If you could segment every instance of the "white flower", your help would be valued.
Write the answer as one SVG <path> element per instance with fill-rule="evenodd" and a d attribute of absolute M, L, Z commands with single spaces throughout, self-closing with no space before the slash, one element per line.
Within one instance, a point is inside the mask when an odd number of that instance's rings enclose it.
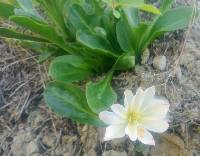
<path fill-rule="evenodd" d="M 145 144 L 155 145 L 155 141 L 154 141 L 153 137 L 149 131 L 158 132 L 156 133 L 161 133 L 167 130 L 169 126 L 166 117 L 166 115 L 169 109 L 169 105 L 168 101 L 161 98 L 155 97 L 155 86 L 148 88 L 144 91 L 140 88 L 137 91 L 135 97 L 129 89 L 124 92 L 125 96 L 124 102 L 124 106 L 117 104 L 113 104 L 110 109 L 114 112 L 104 111 L 99 114 L 100 119 L 104 122 L 109 125 L 106 129 L 105 137 L 105 141 L 110 140 L 116 138 L 120 138 L 128 135 L 131 140 L 134 141 L 138 140 Z"/>

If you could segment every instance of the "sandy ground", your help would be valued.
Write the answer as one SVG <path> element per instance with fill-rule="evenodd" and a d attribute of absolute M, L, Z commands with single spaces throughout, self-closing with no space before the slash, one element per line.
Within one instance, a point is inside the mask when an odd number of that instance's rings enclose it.
<path fill-rule="evenodd" d="M 7 42 L 1 39 L 0 42 L 0 155 L 5 156 L 44 156 L 48 155 L 53 156 L 140 156 L 200 156 L 200 69 L 200 17 L 185 31 L 179 31 L 165 35 L 149 47 L 150 57 L 148 51 L 143 57 L 143 64 L 135 66 L 135 69 L 125 72 L 116 74 L 112 82 L 115 90 L 118 94 L 118 103 L 122 102 L 124 90 L 128 88 L 134 92 L 140 86 L 144 88 L 155 85 L 157 90 L 157 94 L 164 96 L 170 101 L 170 127 L 168 131 L 162 135 L 154 134 L 156 141 L 156 147 L 143 146 L 139 146 L 126 138 L 118 139 L 108 142 L 103 142 L 104 128 L 97 128 L 90 126 L 78 124 L 68 119 L 63 119 L 53 113 L 45 104 L 42 97 L 43 88 L 49 79 L 47 73 L 48 65 L 37 63 L 38 54 L 23 48 L 15 42 L 11 41 Z"/>

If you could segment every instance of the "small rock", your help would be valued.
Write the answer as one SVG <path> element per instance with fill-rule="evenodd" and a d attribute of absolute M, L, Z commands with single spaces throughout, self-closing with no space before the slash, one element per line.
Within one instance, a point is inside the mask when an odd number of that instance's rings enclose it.
<path fill-rule="evenodd" d="M 14 137 L 12 146 L 11 147 L 11 151 L 12 155 L 17 156 L 22 156 L 27 155 L 27 152 L 29 152 L 27 148 L 33 145 L 32 141 L 33 137 L 34 136 L 32 136 L 30 131 L 22 131 L 24 130 L 21 131 Z M 35 147 L 34 149 L 36 149 Z"/>
<path fill-rule="evenodd" d="M 62 139 L 63 145 L 65 145 L 62 150 L 64 154 L 64 156 L 74 156 L 75 154 L 76 148 L 76 144 L 75 144 L 77 140 L 77 136 L 64 136 Z"/>
<path fill-rule="evenodd" d="M 96 146 L 98 142 L 98 136 L 97 129 L 95 127 L 84 125 L 86 126 L 81 127 L 80 125 L 79 128 L 79 132 L 81 136 L 81 138 L 80 139 L 83 144 L 84 152 L 86 153 L 91 149 L 95 149 Z"/>
<path fill-rule="evenodd" d="M 164 56 L 156 56 L 153 61 L 153 64 L 154 68 L 155 68 L 162 71 L 166 69 L 166 57 Z"/>
<path fill-rule="evenodd" d="M 55 155 L 57 156 L 58 155 L 62 155 L 63 153 L 63 151 L 62 146 L 58 146 L 55 150 Z"/>
<path fill-rule="evenodd" d="M 112 140 L 112 145 L 113 149 L 119 151 L 123 151 L 125 147 L 125 143 L 126 139 L 124 136 L 123 138 L 115 139 Z"/>
<path fill-rule="evenodd" d="M 35 140 L 33 141 L 28 144 L 27 145 L 27 150 L 26 155 L 28 156 L 32 156 L 35 155 L 33 156 L 39 155 L 39 149 L 37 145 L 37 141 Z"/>
<path fill-rule="evenodd" d="M 151 156 L 159 156 L 163 155 L 170 156 L 184 156 L 189 154 L 185 154 L 188 152 L 186 148 L 184 146 L 184 141 L 180 138 L 177 136 L 173 134 L 169 134 L 165 133 L 164 135 L 163 133 L 160 137 L 159 143 L 157 143 L 157 145 L 152 148 L 151 149 L 150 153 L 148 154 Z"/>
<path fill-rule="evenodd" d="M 41 122 L 43 122 L 43 116 L 42 116 L 40 111 L 38 110 L 34 110 L 36 111 L 31 112 L 28 118 L 28 122 L 29 126 L 35 128 L 41 125 Z"/>
<path fill-rule="evenodd" d="M 53 147 L 56 141 L 56 136 L 51 133 L 47 135 L 46 135 L 42 138 L 42 142 L 49 147 Z"/>
<path fill-rule="evenodd" d="M 176 69 L 175 74 L 176 76 L 179 81 L 183 80 L 182 79 L 182 72 L 180 66 Z"/>
<path fill-rule="evenodd" d="M 125 152 L 119 152 L 111 150 L 112 151 L 107 151 L 103 152 L 102 156 L 127 156 L 127 153 Z"/>
<path fill-rule="evenodd" d="M 148 61 L 150 56 L 150 52 L 149 49 L 147 49 L 143 52 L 141 64 L 146 64 Z"/>
<path fill-rule="evenodd" d="M 194 61 L 195 60 L 195 56 L 193 55 L 189 52 L 186 53 L 180 57 L 180 64 L 182 65 L 186 65 Z"/>
<path fill-rule="evenodd" d="M 91 149 L 90 151 L 84 154 L 84 156 L 97 156 L 97 154 L 95 150 Z"/>
<path fill-rule="evenodd" d="M 18 156 L 25 156 L 26 154 L 26 146 L 25 146 L 23 141 L 20 137 L 16 136 L 13 141 L 13 143 L 11 147 L 11 155 Z"/>
<path fill-rule="evenodd" d="M 184 141 L 179 137 L 177 135 L 164 133 L 164 134 L 161 135 L 161 139 L 165 140 L 177 146 L 181 149 L 184 149 Z"/>
<path fill-rule="evenodd" d="M 136 65 L 135 68 L 135 73 L 138 75 L 143 75 L 141 74 L 145 73 L 145 67 L 144 66 Z"/>

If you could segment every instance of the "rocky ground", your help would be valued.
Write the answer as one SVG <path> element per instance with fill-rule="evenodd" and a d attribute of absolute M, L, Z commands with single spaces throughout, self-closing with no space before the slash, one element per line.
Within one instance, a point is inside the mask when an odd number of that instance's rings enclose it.
<path fill-rule="evenodd" d="M 136 66 L 134 70 L 121 73 L 116 73 L 112 83 L 119 96 L 118 102 L 121 103 L 124 90 L 128 88 L 134 92 L 140 85 L 144 88 L 155 85 L 157 89 L 157 94 L 164 96 L 170 101 L 170 127 L 168 131 L 161 135 L 154 134 L 156 141 L 156 147 L 140 146 L 132 142 L 126 138 L 105 142 L 102 140 L 104 133 L 104 128 L 97 128 L 76 123 L 68 119 L 62 119 L 53 113 L 45 104 L 42 97 L 43 88 L 48 80 L 47 65 L 37 63 L 37 54 L 21 47 L 15 42 L 6 42 L 0 39 L 0 155 L 5 156 L 74 156 L 156 156 L 200 156 L 200 71 L 199 73 L 200 66 L 200 17 L 185 31 L 180 31 L 168 34 L 155 42 L 143 56 L 143 65 Z"/>

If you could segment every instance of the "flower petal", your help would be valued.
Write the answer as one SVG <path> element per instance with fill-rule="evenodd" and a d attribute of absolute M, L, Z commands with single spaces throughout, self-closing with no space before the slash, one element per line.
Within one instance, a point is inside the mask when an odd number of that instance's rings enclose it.
<path fill-rule="evenodd" d="M 111 125 L 106 128 L 106 131 L 104 139 L 106 141 L 111 140 L 115 138 L 120 138 L 125 136 L 125 124 L 121 124 L 119 125 Z"/>
<path fill-rule="evenodd" d="M 125 107 L 129 105 L 131 102 L 132 104 L 132 101 L 134 97 L 134 96 L 131 90 L 125 90 L 124 94 L 125 96 L 124 101 L 124 105 Z"/>
<path fill-rule="evenodd" d="M 170 106 L 168 102 L 164 100 L 155 98 L 149 101 L 149 105 L 143 109 L 143 114 L 144 112 L 145 117 L 156 119 L 164 119 L 166 117 L 167 113 L 169 110 L 169 106 Z"/>
<path fill-rule="evenodd" d="M 112 112 L 106 111 L 102 111 L 104 112 L 100 112 L 99 116 L 100 120 L 101 120 L 107 124 L 118 124 L 125 123 L 125 120 L 123 119 L 119 116 Z"/>
<path fill-rule="evenodd" d="M 136 93 L 134 102 L 135 106 L 136 109 L 140 109 L 141 104 L 142 105 L 144 98 L 144 90 L 143 92 L 142 88 L 138 88 L 137 92 Z"/>
<path fill-rule="evenodd" d="M 163 120 L 144 120 L 142 123 L 145 128 L 151 131 L 161 133 L 165 131 L 169 128 L 169 123 L 168 125 L 167 121 Z"/>
<path fill-rule="evenodd" d="M 136 124 L 128 124 L 126 128 L 125 127 L 125 132 L 133 142 L 134 141 L 137 139 L 137 129 L 138 125 Z"/>
<path fill-rule="evenodd" d="M 149 103 L 149 99 L 150 101 L 155 95 L 155 86 L 154 86 L 147 88 L 144 92 L 144 98 L 143 96 L 144 100 L 142 105 L 145 106 Z"/>
<path fill-rule="evenodd" d="M 154 86 L 147 88 L 144 92 L 145 96 L 144 94 L 145 98 L 149 98 L 154 96 L 155 94 L 155 86 Z"/>
<path fill-rule="evenodd" d="M 155 142 L 153 136 L 152 137 L 151 133 L 148 132 L 145 128 L 140 126 L 139 128 L 138 126 L 138 140 L 145 144 L 151 145 L 155 145 Z"/>
<path fill-rule="evenodd" d="M 118 104 L 114 104 L 111 106 L 111 110 L 117 115 L 123 118 L 125 118 L 125 112 L 126 114 L 125 109 L 122 105 Z"/>

